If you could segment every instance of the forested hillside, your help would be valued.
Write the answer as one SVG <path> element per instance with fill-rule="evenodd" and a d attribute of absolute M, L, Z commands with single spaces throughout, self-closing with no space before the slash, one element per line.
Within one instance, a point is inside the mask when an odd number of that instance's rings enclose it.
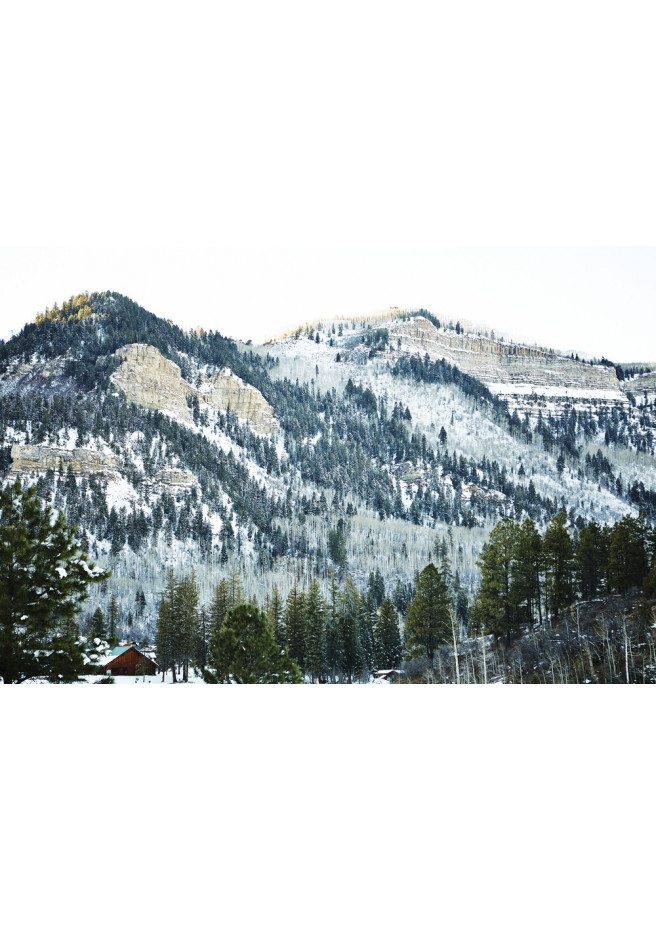
<path fill-rule="evenodd" d="M 409 609 L 428 563 L 449 567 L 443 578 L 456 619 L 447 632 L 458 640 L 486 627 L 479 610 L 485 587 L 484 560 L 499 526 L 532 526 L 538 537 L 560 520 L 576 552 L 592 533 L 642 517 L 646 576 L 654 554 L 649 528 L 656 518 L 656 395 L 648 371 L 503 343 L 423 312 L 391 314 L 383 321 L 334 320 L 309 326 L 267 346 L 246 346 L 213 332 L 180 329 L 114 292 L 78 295 L 51 307 L 0 348 L 0 467 L 5 483 L 18 477 L 76 526 L 81 547 L 113 574 L 92 590 L 79 621 L 83 632 L 111 610 L 114 636 L 155 643 L 163 591 L 193 571 L 199 607 L 215 604 L 219 586 L 230 578 L 244 600 L 262 605 L 279 648 L 287 648 L 303 674 L 313 679 L 354 680 L 366 670 L 397 665 L 406 653 Z M 288 643 L 289 603 L 298 615 L 333 617 L 313 646 Z M 585 598 L 617 589 L 606 579 L 598 592 L 573 584 L 567 596 Z M 540 596 L 530 602 L 551 616 L 554 604 Z M 535 620 L 514 615 L 512 636 Z M 375 637 L 380 616 L 384 619 L 386 647 Z"/>

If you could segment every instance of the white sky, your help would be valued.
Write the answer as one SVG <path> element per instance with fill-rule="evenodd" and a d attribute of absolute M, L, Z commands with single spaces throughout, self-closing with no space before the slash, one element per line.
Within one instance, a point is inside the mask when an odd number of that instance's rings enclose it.
<path fill-rule="evenodd" d="M 190 247 L 109 249 L 32 247 L 0 250 L 0 285 L 1 335 L 5 338 L 48 306 L 81 291 L 114 290 L 129 295 L 142 306 L 187 328 L 198 324 L 241 339 L 265 340 L 300 322 L 322 316 L 359 314 L 395 306 L 428 309 L 438 315 L 459 317 L 548 346 L 626 361 L 656 361 L 656 248 L 583 249 L 441 248 L 203 248 Z"/>
<path fill-rule="evenodd" d="M 0 38 L 0 79 L 5 89 L 0 156 L 0 334 L 7 336 L 52 303 L 84 290 L 114 289 L 185 326 L 198 323 L 241 338 L 263 338 L 309 318 L 406 306 L 462 316 L 528 340 L 621 360 L 654 360 L 655 250 L 570 251 L 543 247 L 656 245 L 656 147 L 651 90 L 656 84 L 651 24 L 638 6 L 555 1 L 547 7 L 508 0 L 462 4 L 334 2 L 328 7 L 286 0 L 268 3 L 174 5 L 116 1 L 109 10 L 69 0 L 53 5 L 37 1 L 7 8 Z M 455 246 L 496 246 L 493 250 L 455 250 Z"/>

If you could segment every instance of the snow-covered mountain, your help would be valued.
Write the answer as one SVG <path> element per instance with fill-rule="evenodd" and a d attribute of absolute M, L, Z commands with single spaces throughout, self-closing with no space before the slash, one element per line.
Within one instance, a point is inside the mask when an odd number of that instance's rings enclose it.
<path fill-rule="evenodd" d="M 91 554 L 115 570 L 107 589 L 92 593 L 89 610 L 116 593 L 126 626 L 137 635 L 150 633 L 167 569 L 194 566 L 204 598 L 229 571 L 239 569 L 248 594 L 263 602 L 277 583 L 283 597 L 295 581 L 326 580 L 334 558 L 328 534 L 337 529 L 345 540 L 349 574 L 362 585 L 374 569 L 381 572 L 388 590 L 402 590 L 438 549 L 447 555 L 464 588 L 471 588 L 477 577 L 476 559 L 490 530 L 500 516 L 531 517 L 544 524 L 562 508 L 576 527 L 592 519 L 607 522 L 642 509 L 652 521 L 656 513 L 656 371 L 638 372 L 510 342 L 441 322 L 428 312 L 397 313 L 378 320 L 336 320 L 305 326 L 290 336 L 264 346 L 243 346 L 214 332 L 184 331 L 115 292 L 78 296 L 44 314 L 0 348 L 0 464 L 5 482 L 19 475 L 76 523 Z"/>

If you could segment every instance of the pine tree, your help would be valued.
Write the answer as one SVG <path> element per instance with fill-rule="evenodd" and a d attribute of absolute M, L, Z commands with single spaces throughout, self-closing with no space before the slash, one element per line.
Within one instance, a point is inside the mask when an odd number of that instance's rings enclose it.
<path fill-rule="evenodd" d="M 305 671 L 306 657 L 306 632 L 305 599 L 304 592 L 300 592 L 295 584 L 287 598 L 285 615 L 286 637 L 286 654 L 297 662 L 301 671 Z"/>
<path fill-rule="evenodd" d="M 543 545 L 541 536 L 532 520 L 528 518 L 518 527 L 515 545 L 513 572 L 513 588 L 514 600 L 519 612 L 520 617 L 532 624 L 535 619 L 536 611 L 541 624 L 542 618 L 541 596 L 542 592 L 541 578 L 543 569 Z"/>
<path fill-rule="evenodd" d="M 564 511 L 560 511 L 551 521 L 544 536 L 543 548 L 546 574 L 546 587 L 548 600 L 552 614 L 556 617 L 561 609 L 569 605 L 574 597 L 573 574 L 574 566 L 572 541 L 566 528 L 567 516 Z"/>
<path fill-rule="evenodd" d="M 335 529 L 331 529 L 328 534 L 328 551 L 331 558 L 338 570 L 340 578 L 343 578 L 348 569 L 348 562 L 345 537 L 340 520 L 340 525 Z"/>
<path fill-rule="evenodd" d="M 206 607 L 202 606 L 198 615 L 198 627 L 197 642 L 195 652 L 195 660 L 202 673 L 204 673 L 208 657 L 208 647 L 211 630 L 212 629 L 209 614 Z"/>
<path fill-rule="evenodd" d="M 329 572 L 329 595 L 330 593 L 326 626 L 326 664 L 331 680 L 336 681 L 343 672 L 343 646 L 338 615 L 338 590 L 336 574 L 332 566 Z"/>
<path fill-rule="evenodd" d="M 75 641 L 71 623 L 79 613 L 89 584 L 106 581 L 110 574 L 95 567 L 77 545 L 73 528 L 67 525 L 62 512 L 57 517 L 48 506 L 42 506 L 33 487 L 24 491 L 19 480 L 0 491 L 0 675 L 5 683 L 20 682 L 33 677 L 46 677 L 58 681 L 75 680 L 84 669 L 81 651 Z"/>
<path fill-rule="evenodd" d="M 318 580 L 314 578 L 311 582 L 305 600 L 305 671 L 309 674 L 312 681 L 320 681 L 325 673 L 326 619 L 326 603 L 322 595 Z"/>
<path fill-rule="evenodd" d="M 608 535 L 596 522 L 592 522 L 581 529 L 576 546 L 574 557 L 574 562 L 578 589 L 582 598 L 587 600 L 596 597 L 603 587 L 608 559 Z"/>
<path fill-rule="evenodd" d="M 339 600 L 339 611 L 338 620 L 342 650 L 342 658 L 343 670 L 349 683 L 360 677 L 363 670 L 363 657 L 360 636 L 360 620 L 362 604 L 360 596 L 351 578 L 347 575 Z"/>
<path fill-rule="evenodd" d="M 227 581 L 223 578 L 216 588 L 210 606 L 209 614 L 213 629 L 219 629 L 230 607 L 230 599 Z"/>
<path fill-rule="evenodd" d="M 274 638 L 279 648 L 284 648 L 286 635 L 284 617 L 284 605 L 277 585 L 274 585 L 273 592 L 266 612 Z"/>
<path fill-rule="evenodd" d="M 175 631 L 173 619 L 173 604 L 176 582 L 173 570 L 169 570 L 167 574 L 165 588 L 161 595 L 158 609 L 156 635 L 156 650 L 158 666 L 162 669 L 163 677 L 167 669 L 171 669 L 174 684 L 176 680 L 176 650 Z"/>
<path fill-rule="evenodd" d="M 402 646 L 397 614 L 393 604 L 389 599 L 385 599 L 379 608 L 377 621 L 374 630 L 374 668 L 378 670 L 396 668 L 400 662 L 402 657 Z"/>
<path fill-rule="evenodd" d="M 190 574 L 181 579 L 177 584 L 174 591 L 173 608 L 173 621 L 177 630 L 178 654 L 178 662 L 182 665 L 184 682 L 188 682 L 189 666 L 195 655 L 198 641 L 199 607 L 199 594 L 194 569 Z"/>
<path fill-rule="evenodd" d="M 517 608 L 518 604 L 518 593 L 514 577 L 519 536 L 519 527 L 511 520 L 505 517 L 494 527 L 478 561 L 481 571 L 481 581 L 472 609 L 473 630 L 488 634 L 493 633 L 497 639 L 504 635 L 509 643 L 511 636 L 519 628 L 520 618 Z"/>
<path fill-rule="evenodd" d="M 423 653 L 432 661 L 435 650 L 438 646 L 451 640 L 451 623 L 449 611 L 452 605 L 445 579 L 431 561 L 420 573 L 417 580 L 417 590 L 414 598 L 408 609 L 406 620 L 406 645 L 411 656 Z"/>
<path fill-rule="evenodd" d="M 623 594 L 633 588 L 641 588 L 648 570 L 648 559 L 646 545 L 646 529 L 643 517 L 635 518 L 627 515 L 614 526 L 610 540 L 608 564 L 608 582 L 611 590 Z"/>
<path fill-rule="evenodd" d="M 93 639 L 98 638 L 102 640 L 106 639 L 107 635 L 104 616 L 101 608 L 97 607 L 93 614 L 90 621 L 89 630 L 90 638 Z"/>
<path fill-rule="evenodd" d="M 240 572 L 237 568 L 233 568 L 230 573 L 227 580 L 228 609 L 231 610 L 245 602 L 245 595 Z"/>
<path fill-rule="evenodd" d="M 222 625 L 213 631 L 209 649 L 211 670 L 206 671 L 205 680 L 211 683 L 227 682 L 246 683 L 297 683 L 302 680 L 299 668 L 295 661 L 280 654 L 264 614 L 254 604 L 240 604 L 226 615 Z"/>
<path fill-rule="evenodd" d="M 117 630 L 120 619 L 120 612 L 117 599 L 115 594 L 111 594 L 107 615 L 108 641 L 111 646 L 116 646 L 118 643 Z"/>

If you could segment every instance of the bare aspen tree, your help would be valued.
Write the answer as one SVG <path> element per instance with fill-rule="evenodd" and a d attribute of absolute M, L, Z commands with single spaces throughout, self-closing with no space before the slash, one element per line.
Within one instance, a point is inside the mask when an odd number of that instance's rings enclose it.
<path fill-rule="evenodd" d="M 460 678 L 459 663 L 458 650 L 454 612 L 452 608 L 449 608 L 449 612 L 453 641 L 456 677 L 456 683 L 460 685 Z"/>

